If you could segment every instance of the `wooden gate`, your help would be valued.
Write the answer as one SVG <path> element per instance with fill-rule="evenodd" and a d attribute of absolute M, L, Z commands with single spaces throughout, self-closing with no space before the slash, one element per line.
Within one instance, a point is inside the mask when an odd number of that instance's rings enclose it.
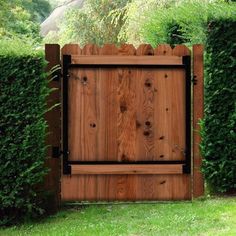
<path fill-rule="evenodd" d="M 103 200 L 127 200 L 131 201 L 142 200 L 164 200 L 191 199 L 193 189 L 191 180 L 192 174 L 191 121 L 191 59 L 190 50 L 184 46 L 178 46 L 173 49 L 167 45 L 161 45 L 154 49 L 149 45 L 142 45 L 136 49 L 131 45 L 124 45 L 118 48 L 113 45 L 106 45 L 100 48 L 94 45 L 87 45 L 82 49 L 77 45 L 66 45 L 62 50 L 63 75 L 62 84 L 63 103 L 62 116 L 62 148 L 63 152 L 61 187 L 62 200 L 94 201 Z"/>

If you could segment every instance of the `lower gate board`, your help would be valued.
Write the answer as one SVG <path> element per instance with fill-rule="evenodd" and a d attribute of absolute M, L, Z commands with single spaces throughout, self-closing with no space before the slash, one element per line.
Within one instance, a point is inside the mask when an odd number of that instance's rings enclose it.
<path fill-rule="evenodd" d="M 62 198 L 63 201 L 128 201 L 153 200 L 187 200 L 191 199 L 191 175 L 187 174 L 174 174 L 170 175 L 82 175 L 62 176 L 61 188 Z"/>

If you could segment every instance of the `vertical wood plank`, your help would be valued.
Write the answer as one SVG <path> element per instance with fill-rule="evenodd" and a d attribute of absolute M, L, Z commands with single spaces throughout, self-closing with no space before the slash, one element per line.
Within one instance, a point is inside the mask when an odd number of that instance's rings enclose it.
<path fill-rule="evenodd" d="M 184 117 L 179 117 L 180 114 L 177 108 L 174 104 L 178 103 L 182 104 L 183 94 L 182 84 L 184 83 L 183 72 L 179 71 L 176 74 L 176 69 L 160 69 L 155 72 L 155 87 L 157 91 L 155 102 L 155 109 L 154 118 L 157 123 L 155 134 L 156 134 L 155 141 L 155 160 L 177 160 L 184 159 L 183 153 L 178 149 L 174 147 L 177 142 L 180 146 L 184 146 L 183 142 L 184 142 L 185 138 L 181 136 L 184 131 L 184 124 L 179 124 L 179 120 L 181 123 Z M 158 196 L 159 199 L 166 200 L 189 199 L 191 198 L 190 189 L 190 176 L 184 175 L 162 175 L 153 177 L 155 180 L 154 196 Z M 163 44 L 157 46 L 154 50 L 154 55 L 163 55 L 170 56 L 174 53 L 170 45 Z M 179 137 L 183 140 L 180 144 Z M 172 134 L 177 133 L 177 137 Z M 172 96 L 176 94 L 177 98 Z"/>
<path fill-rule="evenodd" d="M 137 115 L 137 140 L 136 144 L 137 152 L 137 160 L 149 160 L 149 161 L 154 159 L 154 139 L 155 137 L 154 128 L 155 123 L 154 118 L 154 100 L 155 96 L 154 77 L 154 69 L 149 68 L 149 69 L 142 68 L 137 70 L 137 80 L 136 87 L 137 105 L 136 109 Z M 137 176 L 137 196 L 138 196 L 144 199 L 151 198 L 155 195 L 155 179 L 154 175 L 143 176 Z M 148 44 L 142 44 L 137 48 L 136 53 L 137 56 L 146 55 L 153 56 L 154 52 L 153 48 Z"/>
<path fill-rule="evenodd" d="M 155 132 L 154 134 L 156 120 L 154 122 L 154 100 L 156 93 L 154 85 L 155 75 L 155 69 L 149 68 L 136 68 L 137 73 L 136 76 L 136 80 L 135 84 L 136 90 L 136 127 L 137 131 L 136 146 L 136 161 L 150 161 L 154 160 L 154 146 Z M 136 53 L 137 56 L 142 56 L 144 55 L 152 57 L 154 55 L 154 51 L 150 44 L 142 44 L 137 48 Z"/>
<path fill-rule="evenodd" d="M 204 181 L 203 176 L 200 170 L 202 162 L 202 159 L 201 154 L 199 149 L 199 145 L 201 141 L 200 132 L 199 120 L 203 118 L 204 112 L 204 80 L 203 57 L 203 52 L 204 50 L 203 45 L 193 45 L 193 72 L 194 78 L 196 82 L 193 87 L 193 197 L 196 198 L 204 195 Z"/>
<path fill-rule="evenodd" d="M 74 91 L 78 89 L 77 94 L 78 92 L 78 96 L 80 96 L 78 85 L 75 80 L 71 79 L 73 80 L 69 80 L 68 93 L 69 104 L 68 109 L 68 115 L 69 113 L 68 122 L 68 127 L 69 145 L 73 140 L 73 136 L 75 140 L 75 137 L 76 133 L 71 134 L 70 132 L 74 129 L 78 132 L 80 131 L 80 121 L 76 124 L 74 123 L 77 119 L 81 119 L 80 106 L 81 101 L 80 97 L 76 98 L 79 100 L 73 100 L 74 97 L 70 97 L 70 96 Z M 73 199 L 80 198 L 80 199 L 85 197 L 85 181 L 86 177 L 84 176 L 79 176 L 62 175 L 61 182 L 61 193 L 62 199 L 66 199 L 67 194 L 68 195 Z M 81 55 L 82 51 L 78 44 L 66 44 L 61 50 L 61 56 L 63 60 L 63 55 Z M 73 68 L 69 73 L 73 73 L 74 72 Z M 63 96 L 61 99 L 61 104 L 63 104 L 62 102 Z M 61 132 L 62 138 L 63 136 L 63 132 Z M 62 96 L 64 91 L 63 92 L 63 87 L 62 90 Z M 63 120 L 61 120 L 62 124 L 63 126 Z M 71 157 L 71 155 L 69 155 L 69 160 Z M 63 106 L 62 108 L 62 113 L 63 111 Z M 63 146 L 61 148 L 63 151 Z M 70 115 L 73 114 L 73 117 Z M 72 140 L 69 139 L 72 138 Z M 71 148 L 70 145 L 69 148 Z"/>
<path fill-rule="evenodd" d="M 53 109 L 49 111 L 45 114 L 45 118 L 47 121 L 48 127 L 47 132 L 48 134 L 46 138 L 46 144 L 49 145 L 47 151 L 47 155 L 48 159 L 46 161 L 46 165 L 50 170 L 45 179 L 44 183 L 44 187 L 46 191 L 50 191 L 51 198 L 48 203 L 47 211 L 50 213 L 56 212 L 60 204 L 61 197 L 60 196 L 60 159 L 53 158 L 52 147 L 60 147 L 60 107 L 58 106 Z M 60 46 L 56 44 L 45 44 L 45 58 L 48 63 L 46 69 L 47 73 L 55 66 L 60 65 Z M 56 90 L 51 93 L 47 99 L 47 107 L 50 108 L 56 104 L 60 103 L 60 85 L 59 78 L 54 78 L 59 80 L 57 81 L 50 81 L 49 86 L 51 88 L 56 88 Z M 53 76 L 58 75 L 58 77 L 60 73 L 59 71 L 52 75 Z M 47 78 L 51 80 L 51 77 Z"/>
<path fill-rule="evenodd" d="M 117 159 L 117 110 L 118 102 L 116 93 L 117 87 L 117 74 L 114 68 L 99 68 L 98 70 L 97 87 L 99 95 L 99 99 L 97 100 L 99 109 L 99 114 L 98 112 L 99 117 L 98 146 L 98 154 L 97 161 L 116 161 Z M 109 44 L 105 44 L 99 51 L 99 55 L 115 55 L 119 52 L 115 45 Z"/>
<path fill-rule="evenodd" d="M 70 130 L 69 140 L 70 160 L 85 161 L 95 161 L 97 157 L 97 130 L 98 132 L 97 121 L 98 117 L 96 104 L 97 98 L 96 78 L 97 74 L 97 70 L 89 68 L 74 68 L 70 70 L 69 89 L 69 107 L 70 113 L 69 132 Z M 98 48 L 94 45 L 88 44 L 82 49 L 81 54 L 84 55 L 96 55 L 98 52 Z"/>
<path fill-rule="evenodd" d="M 178 181 L 177 177 L 174 181 L 175 185 L 175 189 L 178 191 L 181 187 L 181 186 L 185 186 L 186 194 L 187 197 L 190 198 L 191 198 L 193 185 L 192 178 L 193 172 L 192 170 L 191 175 L 188 174 L 182 175 L 182 180 L 180 181 Z M 178 56 L 186 56 L 191 55 L 191 51 L 184 45 L 177 45 L 173 50 L 173 55 Z"/>
<path fill-rule="evenodd" d="M 119 105 L 117 111 L 118 117 L 118 121 L 117 125 L 118 133 L 117 139 L 118 143 L 118 160 L 122 162 L 136 161 L 136 152 L 135 148 L 136 136 L 136 99 L 135 86 L 137 82 L 136 79 L 137 72 L 136 69 L 130 68 L 117 68 L 118 78 L 118 86 L 117 91 L 118 101 Z M 114 178 L 115 182 L 116 199 L 120 200 L 124 199 L 131 200 L 136 198 L 137 176 L 121 175 Z M 118 54 L 121 55 L 131 55 L 131 56 L 136 54 L 136 50 L 133 45 L 125 44 L 119 48 Z"/>
<path fill-rule="evenodd" d="M 117 125 L 117 138 L 118 152 L 117 161 L 124 162 L 135 161 L 135 149 L 136 127 L 136 119 L 135 117 L 136 113 L 135 108 L 136 110 L 135 98 L 136 100 L 135 87 L 136 82 L 137 84 L 136 77 L 136 70 L 131 68 L 117 68 L 116 73 L 118 74 L 117 93 L 118 103 L 117 112 L 118 116 Z M 136 51 L 131 45 L 123 45 L 119 50 L 118 54 L 127 55 L 134 55 Z"/>
<path fill-rule="evenodd" d="M 185 98 L 184 100 L 185 92 L 185 80 L 184 71 L 181 69 L 158 69 L 155 73 L 156 78 L 154 82 L 154 85 L 156 89 L 156 94 L 154 102 L 155 106 L 154 118 L 156 122 L 155 129 L 155 160 L 184 160 L 185 138 Z"/>
<path fill-rule="evenodd" d="M 84 99 L 84 110 L 82 115 L 84 118 L 81 124 L 83 131 L 83 135 L 84 135 L 80 141 L 84 146 L 85 152 L 81 153 L 83 160 L 88 161 L 92 161 L 97 160 L 98 154 L 98 129 L 101 127 L 98 127 L 98 120 L 100 119 L 99 115 L 99 107 L 97 107 L 97 101 L 99 98 L 99 92 L 97 89 L 97 73 L 98 75 L 97 69 L 91 68 L 87 68 L 83 70 L 85 80 L 83 95 Z M 85 199 L 95 199 L 97 192 L 97 175 L 85 175 L 84 180 L 85 190 L 86 186 L 91 186 L 85 193 Z M 99 47 L 95 45 L 91 44 L 86 44 L 82 50 L 82 55 L 99 55 Z"/>
<path fill-rule="evenodd" d="M 98 85 L 98 92 L 100 95 L 98 100 L 99 114 L 99 125 L 98 150 L 98 155 L 97 160 L 110 161 L 117 161 L 117 155 L 118 151 L 117 142 L 117 122 L 118 118 L 117 109 L 118 105 L 117 90 L 118 83 L 116 70 L 113 68 L 98 68 L 98 77 L 97 81 Z M 112 175 L 108 175 L 106 176 L 102 175 L 97 177 L 97 199 L 101 200 L 105 198 L 108 199 L 115 199 L 116 193 L 116 182 Z M 118 49 L 115 45 L 111 44 L 105 44 L 99 51 L 99 55 L 118 55 Z"/>
<path fill-rule="evenodd" d="M 184 100 L 185 92 L 185 79 L 183 70 L 174 68 L 175 69 L 160 69 L 156 70 L 155 75 L 156 78 L 155 83 L 155 87 L 157 92 L 155 102 L 155 121 L 157 121 L 155 133 L 156 133 L 155 144 L 155 160 L 184 160 L 185 138 L 185 98 Z M 154 50 L 156 55 L 163 55 L 170 56 L 174 53 L 181 57 L 181 52 L 175 49 L 175 53 L 170 46 L 164 44 L 159 46 Z M 179 48 L 183 51 L 182 47 Z"/>

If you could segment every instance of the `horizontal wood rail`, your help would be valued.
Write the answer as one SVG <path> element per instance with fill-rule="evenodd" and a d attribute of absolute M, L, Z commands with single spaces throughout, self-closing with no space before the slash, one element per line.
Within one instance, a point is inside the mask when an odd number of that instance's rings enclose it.
<path fill-rule="evenodd" d="M 183 164 L 167 164 L 169 165 L 163 164 L 144 164 L 140 165 L 134 164 L 128 164 L 118 165 L 112 164 L 104 165 L 100 165 L 96 164 L 98 165 L 71 165 L 71 173 L 72 175 L 77 174 L 182 174 L 183 172 Z"/>
<path fill-rule="evenodd" d="M 73 66 L 73 64 L 82 65 L 183 65 L 182 57 L 176 56 L 120 56 L 116 55 L 110 56 L 104 56 L 100 55 L 98 56 L 94 55 L 90 56 L 84 55 L 76 56 L 78 55 L 72 55 L 71 60 Z"/>

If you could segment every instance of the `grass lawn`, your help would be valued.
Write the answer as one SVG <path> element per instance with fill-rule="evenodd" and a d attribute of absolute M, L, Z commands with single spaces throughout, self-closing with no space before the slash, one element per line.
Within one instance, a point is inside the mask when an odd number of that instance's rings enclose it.
<path fill-rule="evenodd" d="M 215 199 L 201 200 L 190 202 L 158 203 L 136 204 L 92 205 L 79 208 L 73 208 L 61 210 L 57 215 L 48 218 L 36 223 L 29 223 L 9 228 L 5 228 L 0 229 L 0 236 L 37 235 L 48 236 L 46 235 L 65 236 L 74 235 L 78 236 L 89 235 L 95 236 L 99 235 L 104 236 L 127 235 L 131 236 L 152 235 L 168 236 L 171 235 L 175 236 L 184 235 L 188 236 L 193 235 L 219 235 L 236 236 L 236 198 L 227 198 L 223 199 Z"/>

